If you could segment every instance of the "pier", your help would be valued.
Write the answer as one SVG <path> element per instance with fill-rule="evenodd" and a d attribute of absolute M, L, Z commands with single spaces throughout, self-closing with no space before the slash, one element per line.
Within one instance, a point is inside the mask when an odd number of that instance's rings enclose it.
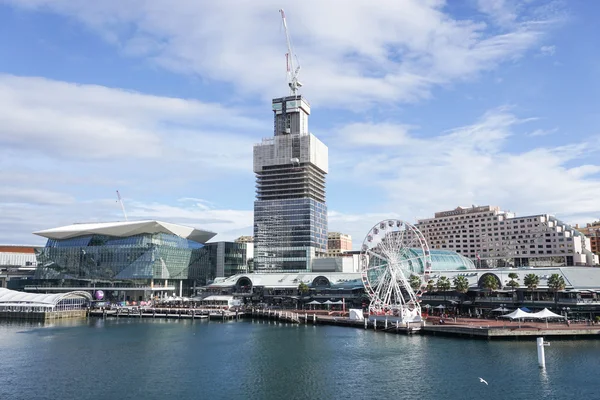
<path fill-rule="evenodd" d="M 270 310 L 252 310 L 249 315 L 253 318 L 275 320 L 289 323 L 344 326 L 362 329 L 368 329 L 385 333 L 408 334 L 417 334 L 435 336 L 445 336 L 469 339 L 504 340 L 535 340 L 538 336 L 550 337 L 556 339 L 600 339 L 600 325 L 581 323 L 574 324 L 535 322 L 515 322 L 468 318 L 448 319 L 442 324 L 438 324 L 439 318 L 430 318 L 425 321 L 405 324 L 383 318 L 375 319 L 354 320 L 344 316 L 336 315 L 328 315 L 312 311 L 290 310 Z"/>
<path fill-rule="evenodd" d="M 231 311 L 208 309 L 186 308 L 146 308 L 142 309 L 121 308 L 114 310 L 89 310 L 89 316 L 104 318 L 160 318 L 183 319 L 203 319 L 229 321 L 230 320 L 238 320 L 245 317 L 246 313 L 242 311 Z"/>
<path fill-rule="evenodd" d="M 425 321 L 419 322 L 404 323 L 391 319 L 386 318 L 355 320 L 342 315 L 326 313 L 310 310 L 286 310 L 254 309 L 242 311 L 231 311 L 208 309 L 182 308 L 155 308 L 135 309 L 122 308 L 115 310 L 89 310 L 89 316 L 104 318 L 159 318 L 225 321 L 238 321 L 246 318 L 271 320 L 287 323 L 310 325 L 327 325 L 342 326 L 361 329 L 368 329 L 379 332 L 411 335 L 413 334 L 454 337 L 466 339 L 507 340 L 533 340 L 540 336 L 558 339 L 600 339 L 600 325 L 581 323 L 568 324 L 562 323 L 526 322 L 514 322 L 467 318 L 453 319 L 448 319 L 442 324 L 438 323 L 439 318 L 430 318 Z"/>

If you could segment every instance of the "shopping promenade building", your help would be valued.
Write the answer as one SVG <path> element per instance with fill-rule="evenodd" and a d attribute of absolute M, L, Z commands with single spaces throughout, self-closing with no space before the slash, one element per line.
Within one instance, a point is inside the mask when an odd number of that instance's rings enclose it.
<path fill-rule="evenodd" d="M 598 265 L 598 256 L 591 251 L 590 240 L 578 230 L 548 214 L 539 214 L 519 217 L 496 206 L 473 206 L 471 207 L 459 207 L 453 210 L 437 212 L 433 218 L 419 220 L 417 226 L 425 236 L 431 249 L 449 249 L 472 259 L 479 268 L 512 267 L 530 266 L 535 267 L 588 266 Z"/>
<path fill-rule="evenodd" d="M 324 254 L 327 249 L 327 210 L 325 192 L 325 176 L 328 171 L 328 148 L 308 130 L 309 103 L 300 95 L 292 95 L 286 97 L 273 99 L 272 103 L 274 115 L 274 136 L 263 140 L 254 146 L 253 169 L 256 175 L 256 200 L 254 204 L 254 240 L 255 250 L 254 265 L 256 270 L 265 271 L 310 271 L 312 260 Z"/>

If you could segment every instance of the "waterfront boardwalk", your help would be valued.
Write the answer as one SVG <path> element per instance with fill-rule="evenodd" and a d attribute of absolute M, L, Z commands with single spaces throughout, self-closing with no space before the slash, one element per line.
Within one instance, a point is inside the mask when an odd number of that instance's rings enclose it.
<path fill-rule="evenodd" d="M 118 318 L 128 317 L 133 318 L 164 318 L 187 319 L 236 320 L 245 317 L 244 312 L 240 312 L 209 309 L 185 308 L 145 308 L 141 309 L 119 308 L 120 309 L 102 310 L 90 310 L 89 315 L 95 317 L 107 318 L 111 317 Z"/>
<path fill-rule="evenodd" d="M 337 313 L 325 313 L 321 311 L 287 310 L 254 310 L 250 315 L 255 318 L 262 318 L 273 319 L 287 322 L 307 324 L 322 324 L 354 327 L 392 333 L 433 335 L 434 336 L 454 336 L 452 337 L 510 340 L 532 340 L 540 336 L 568 339 L 600 339 L 600 325 L 595 325 L 588 323 L 572 323 L 568 325 L 564 322 L 558 323 L 534 322 L 523 322 L 504 320 L 467 318 L 445 319 L 443 324 L 439 323 L 440 317 L 429 317 L 425 323 L 412 323 L 408 326 L 401 324 L 396 324 L 391 321 L 385 322 L 385 317 L 376 322 L 365 320 L 353 320 Z"/>
<path fill-rule="evenodd" d="M 506 320 L 466 318 L 445 318 L 442 325 L 439 317 L 430 317 L 423 323 L 412 323 L 407 325 L 391 321 L 385 321 L 385 317 L 379 317 L 379 321 L 365 320 L 354 320 L 347 317 L 341 312 L 328 312 L 320 310 L 267 310 L 225 311 L 210 309 L 178 308 L 153 308 L 137 309 L 122 308 L 115 310 L 90 310 L 89 316 L 105 318 L 163 318 L 186 319 L 207 319 L 220 321 L 239 320 L 243 318 L 268 319 L 287 323 L 306 324 L 321 324 L 342 326 L 401 334 L 415 334 L 496 340 L 532 340 L 540 336 L 567 339 L 600 339 L 600 325 L 595 325 L 588 322 L 578 323 L 570 323 L 522 322 Z"/>

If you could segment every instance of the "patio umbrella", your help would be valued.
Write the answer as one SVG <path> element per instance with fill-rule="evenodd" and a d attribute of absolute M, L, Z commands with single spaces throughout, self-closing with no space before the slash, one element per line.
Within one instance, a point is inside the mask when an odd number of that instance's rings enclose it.
<path fill-rule="evenodd" d="M 323 304 L 318 301 L 314 300 L 306 304 L 311 305 L 318 305 Z"/>
<path fill-rule="evenodd" d="M 490 311 L 495 312 L 506 312 L 510 311 L 510 310 L 504 307 L 499 307 Z"/>

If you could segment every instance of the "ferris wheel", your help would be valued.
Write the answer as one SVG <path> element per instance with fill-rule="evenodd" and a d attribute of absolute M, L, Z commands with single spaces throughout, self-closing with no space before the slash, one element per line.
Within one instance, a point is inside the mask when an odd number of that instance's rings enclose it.
<path fill-rule="evenodd" d="M 420 297 L 425 291 L 431 270 L 431 255 L 425 237 L 416 227 L 409 223 L 395 219 L 381 221 L 371 228 L 365 238 L 361 249 L 360 264 L 363 285 L 370 298 L 369 312 L 378 315 L 393 315 L 399 317 L 404 321 L 419 320 L 421 316 Z"/>

